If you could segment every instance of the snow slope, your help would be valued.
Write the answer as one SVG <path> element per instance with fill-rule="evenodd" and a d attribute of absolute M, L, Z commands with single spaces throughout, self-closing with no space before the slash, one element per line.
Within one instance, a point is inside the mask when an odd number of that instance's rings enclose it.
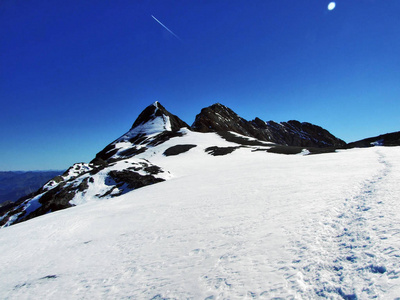
<path fill-rule="evenodd" d="M 256 299 L 312 299 L 323 297 L 334 299 L 393 299 L 400 296 L 400 185 L 400 147 L 377 147 L 365 149 L 356 149 L 318 155 L 281 155 L 241 148 L 226 156 L 212 156 L 204 152 L 204 148 L 195 133 L 180 140 L 185 143 L 196 142 L 197 147 L 179 155 L 164 157 L 160 148 L 158 152 L 147 151 L 142 157 L 170 172 L 173 177 L 167 181 L 144 187 L 106 201 L 92 202 L 46 215 L 0 230 L 0 299 Z M 212 134 L 207 134 L 208 143 L 226 143 Z M 171 139 L 160 146 L 167 148 L 175 142 Z"/>

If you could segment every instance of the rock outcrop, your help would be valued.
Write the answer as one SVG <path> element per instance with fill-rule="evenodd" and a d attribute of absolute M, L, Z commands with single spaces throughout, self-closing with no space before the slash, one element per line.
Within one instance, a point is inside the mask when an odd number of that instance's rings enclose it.
<path fill-rule="evenodd" d="M 192 126 L 193 130 L 201 132 L 219 132 L 230 131 L 261 140 L 287 146 L 310 147 L 332 147 L 339 148 L 343 147 L 347 144 L 334 136 L 326 130 L 318 126 L 306 122 L 302 123 L 293 120 L 287 122 L 277 123 L 273 121 L 265 122 L 258 118 L 251 121 L 247 121 L 239 116 L 229 108 L 221 104 L 217 103 L 209 107 L 202 109 L 200 114 L 197 115 L 195 121 Z"/>

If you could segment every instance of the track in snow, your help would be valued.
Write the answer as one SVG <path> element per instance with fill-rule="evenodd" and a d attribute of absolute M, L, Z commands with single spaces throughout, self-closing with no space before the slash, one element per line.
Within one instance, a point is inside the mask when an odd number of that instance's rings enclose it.
<path fill-rule="evenodd" d="M 298 255 L 298 260 L 294 260 L 285 275 L 291 289 L 296 291 L 295 294 L 310 298 L 321 297 L 333 299 L 356 299 L 377 298 L 384 293 L 388 293 L 392 286 L 391 281 L 399 281 L 400 269 L 400 252 L 398 248 L 394 248 L 389 242 L 384 242 L 390 237 L 400 235 L 400 229 L 396 228 L 392 218 L 396 216 L 395 206 L 399 207 L 395 198 L 387 197 L 388 191 L 381 193 L 385 186 L 385 182 L 391 173 L 391 165 L 386 160 L 385 155 L 377 151 L 379 163 L 381 167 L 378 173 L 363 182 L 355 195 L 345 199 L 338 210 L 327 211 L 325 216 L 316 224 L 305 221 L 300 230 L 312 231 L 315 234 L 306 236 L 299 235 L 305 238 L 294 242 L 289 250 Z M 383 199 L 379 196 L 383 194 Z"/>
<path fill-rule="evenodd" d="M 61 299 L 215 299 L 366 299 L 370 298 L 393 299 L 400 296 L 400 184 L 400 147 L 386 148 L 357 149 L 319 156 L 283 156 L 258 152 L 248 156 L 247 149 L 239 149 L 229 156 L 218 158 L 206 155 L 196 147 L 189 153 L 159 161 L 165 163 L 161 167 L 172 172 L 176 177 L 163 183 L 143 188 L 100 203 L 95 202 L 40 217 L 3 229 L 0 233 L 0 299 L 56 298 Z"/>

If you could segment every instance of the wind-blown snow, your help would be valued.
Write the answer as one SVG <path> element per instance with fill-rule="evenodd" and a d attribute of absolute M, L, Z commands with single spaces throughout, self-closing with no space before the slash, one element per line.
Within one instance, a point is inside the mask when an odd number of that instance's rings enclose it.
<path fill-rule="evenodd" d="M 158 153 L 144 152 L 143 157 L 175 175 L 170 180 L 136 190 L 106 201 L 89 203 L 43 216 L 0 230 L 0 299 L 107 299 L 166 299 L 270 299 L 277 297 L 284 299 L 312 299 L 324 297 L 334 299 L 393 299 L 400 295 L 400 147 L 377 147 L 366 149 L 356 149 L 321 155 L 291 156 L 237 149 L 230 155 L 215 157 L 203 152 L 207 141 L 199 142 L 200 133 L 186 134 L 179 142 L 198 145 L 181 155 L 164 157 L 161 148 Z M 230 145 L 213 134 L 200 135 L 220 145 Z M 161 145 L 166 148 L 174 143 L 172 139 Z"/>

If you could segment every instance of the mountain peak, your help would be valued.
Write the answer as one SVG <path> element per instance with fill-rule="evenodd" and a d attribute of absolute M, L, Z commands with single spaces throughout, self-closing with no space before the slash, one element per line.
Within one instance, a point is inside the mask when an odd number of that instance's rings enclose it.
<path fill-rule="evenodd" d="M 258 118 L 252 121 L 248 121 L 242 118 L 229 108 L 219 103 L 216 103 L 208 107 L 202 109 L 200 113 L 196 117 L 195 121 L 192 126 L 193 130 L 201 132 L 216 132 L 231 131 L 243 135 L 255 138 L 264 141 L 271 142 L 283 145 L 294 146 L 323 147 L 342 147 L 347 143 L 335 137 L 326 130 L 318 126 L 306 122 L 302 123 L 295 120 L 279 123 L 271 122 L 265 122 Z"/>
<path fill-rule="evenodd" d="M 170 126 L 169 122 L 170 121 L 165 118 L 162 117 L 164 116 L 168 116 L 170 113 L 157 101 L 155 101 L 155 102 L 144 109 L 140 114 L 133 124 L 131 128 L 131 130 L 139 126 L 154 120 L 158 117 L 159 117 L 163 118 L 162 122 L 164 125 L 165 130 L 168 130 Z"/>
<path fill-rule="evenodd" d="M 129 131 L 97 153 L 96 158 L 91 162 L 101 163 L 104 161 L 109 162 L 116 159 L 124 158 L 138 154 L 146 150 L 148 145 L 155 144 L 166 140 L 174 136 L 179 136 L 178 130 L 185 127 L 190 129 L 190 126 L 176 116 L 167 111 L 158 101 L 156 101 L 144 109 L 135 121 Z"/>
<path fill-rule="evenodd" d="M 215 103 L 208 107 L 208 108 L 216 110 L 220 109 L 227 110 L 225 109 L 231 110 L 228 107 L 218 102 L 216 103 Z"/>
<path fill-rule="evenodd" d="M 236 125 L 245 119 L 243 119 L 240 117 L 233 111 L 229 108 L 219 103 L 216 103 L 208 107 L 202 109 L 200 113 L 196 117 L 192 127 L 195 131 L 204 132 L 230 131 L 234 131 L 241 134 L 247 135 L 247 132 L 239 129 Z"/>
<path fill-rule="evenodd" d="M 190 126 L 183 121 L 178 117 L 174 115 L 169 112 L 157 101 L 156 101 L 144 109 L 140 114 L 131 127 L 130 131 L 134 130 L 143 132 L 143 130 L 148 131 L 154 132 L 171 131 L 176 131 L 183 127 L 190 128 Z"/>

